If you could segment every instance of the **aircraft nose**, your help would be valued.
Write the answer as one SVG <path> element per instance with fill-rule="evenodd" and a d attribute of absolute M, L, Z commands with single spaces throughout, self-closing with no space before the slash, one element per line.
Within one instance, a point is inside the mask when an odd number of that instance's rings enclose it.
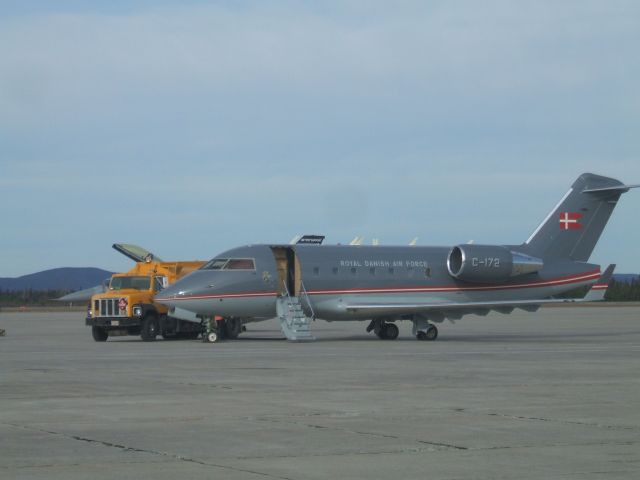
<path fill-rule="evenodd" d="M 172 305 L 174 300 L 178 297 L 178 293 L 183 294 L 179 296 L 181 296 L 186 293 L 177 286 L 179 281 L 174 284 L 164 289 L 155 296 L 155 301 L 162 304 L 168 305 Z"/>
<path fill-rule="evenodd" d="M 189 297 L 192 293 L 187 276 L 164 289 L 156 295 L 155 300 L 159 303 L 170 306 L 175 306 L 182 298 Z"/>
<path fill-rule="evenodd" d="M 155 299 L 158 303 L 166 305 L 172 308 L 179 308 L 197 313 L 202 307 L 202 297 L 211 282 L 208 281 L 209 277 L 206 272 L 195 271 L 172 284 L 157 294 Z"/>

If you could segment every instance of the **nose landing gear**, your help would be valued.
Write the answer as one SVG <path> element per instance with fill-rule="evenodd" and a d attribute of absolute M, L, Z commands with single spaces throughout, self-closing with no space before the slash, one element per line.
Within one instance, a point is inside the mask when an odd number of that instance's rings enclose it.
<path fill-rule="evenodd" d="M 225 339 L 237 339 L 240 333 L 247 331 L 241 318 L 230 317 L 226 318 L 216 316 L 212 318 L 208 317 L 202 319 L 202 341 L 206 343 L 215 343 Z"/>
<path fill-rule="evenodd" d="M 217 316 L 213 318 L 209 317 L 203 319 L 202 341 L 206 343 L 216 343 L 222 339 L 224 335 L 225 326 L 225 322 L 223 318 Z"/>

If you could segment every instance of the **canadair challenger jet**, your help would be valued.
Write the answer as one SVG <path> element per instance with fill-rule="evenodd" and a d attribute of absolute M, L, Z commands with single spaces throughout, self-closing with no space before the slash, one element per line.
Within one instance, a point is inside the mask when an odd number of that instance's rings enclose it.
<path fill-rule="evenodd" d="M 600 266 L 587 262 L 621 195 L 637 185 L 625 185 L 614 179 L 586 173 L 579 177 L 560 201 L 528 239 L 520 245 L 490 245 L 462 244 L 450 247 L 335 245 L 249 245 L 226 251 L 166 289 L 155 299 L 159 302 L 185 309 L 205 318 L 220 316 L 236 323 L 279 317 L 284 335 L 291 340 L 313 339 L 309 330 L 310 320 L 317 318 L 329 321 L 370 320 L 367 331 L 374 331 L 380 339 L 395 339 L 398 335 L 397 320 L 410 320 L 413 324 L 413 333 L 418 339 L 434 340 L 438 333 L 435 325 L 447 319 L 456 320 L 467 314 L 486 315 L 492 310 L 507 314 L 517 308 L 535 312 L 542 304 L 566 302 L 551 297 L 576 288 L 593 284 L 601 277 Z"/>

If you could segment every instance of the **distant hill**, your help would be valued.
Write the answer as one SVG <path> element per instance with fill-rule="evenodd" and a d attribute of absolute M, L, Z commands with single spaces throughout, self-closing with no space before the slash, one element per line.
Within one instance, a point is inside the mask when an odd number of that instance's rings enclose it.
<path fill-rule="evenodd" d="M 112 272 L 93 267 L 83 268 L 76 268 L 67 267 L 48 270 L 15 278 L 0 278 L 0 290 L 9 291 L 18 291 L 31 289 L 36 291 L 51 290 L 79 290 L 92 287 L 101 284 L 105 278 L 111 278 Z"/>

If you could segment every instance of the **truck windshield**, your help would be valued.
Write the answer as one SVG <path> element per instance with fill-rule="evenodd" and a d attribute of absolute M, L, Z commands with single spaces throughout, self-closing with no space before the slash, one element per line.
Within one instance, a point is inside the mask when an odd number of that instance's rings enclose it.
<path fill-rule="evenodd" d="M 150 290 L 150 277 L 144 276 L 128 276 L 126 277 L 114 277 L 111 279 L 110 288 L 112 290 L 122 290 L 126 289 L 145 290 Z"/>

